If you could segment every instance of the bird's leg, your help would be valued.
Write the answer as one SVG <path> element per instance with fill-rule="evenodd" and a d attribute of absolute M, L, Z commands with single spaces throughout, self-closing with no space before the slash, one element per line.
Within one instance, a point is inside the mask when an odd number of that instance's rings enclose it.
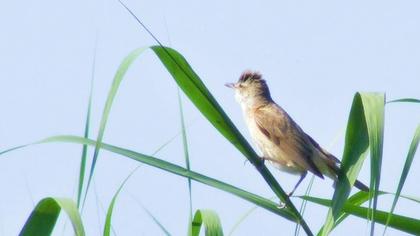
<path fill-rule="evenodd" d="M 265 159 L 267 158 L 263 157 L 260 157 L 260 160 L 257 164 L 256 162 L 256 167 L 258 170 L 262 170 L 260 169 L 264 166 L 265 162 Z"/>
<path fill-rule="evenodd" d="M 275 160 L 267 157 L 261 156 L 263 157 L 260 157 L 261 160 L 257 166 L 258 169 L 262 168 L 262 165 L 263 167 L 266 160 L 273 161 Z M 286 204 L 284 202 L 280 201 L 278 206 L 276 207 L 280 209 L 281 209 L 285 208 Z"/>
<path fill-rule="evenodd" d="M 293 189 L 288 195 L 290 197 L 292 196 L 294 192 L 306 176 L 307 175 L 307 171 L 306 171 L 302 173 L 300 178 L 296 185 L 295 185 Z"/>

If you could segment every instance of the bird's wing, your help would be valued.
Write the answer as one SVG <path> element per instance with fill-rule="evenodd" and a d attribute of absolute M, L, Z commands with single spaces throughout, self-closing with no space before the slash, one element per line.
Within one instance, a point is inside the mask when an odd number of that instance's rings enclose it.
<path fill-rule="evenodd" d="M 255 110 L 254 116 L 257 126 L 264 135 L 277 145 L 278 145 L 283 152 L 288 156 L 283 158 L 288 158 L 296 164 L 310 171 L 321 178 L 324 178 L 321 172 L 317 167 L 312 159 L 314 148 L 310 140 L 302 130 L 285 111 L 275 104 L 271 104 Z"/>

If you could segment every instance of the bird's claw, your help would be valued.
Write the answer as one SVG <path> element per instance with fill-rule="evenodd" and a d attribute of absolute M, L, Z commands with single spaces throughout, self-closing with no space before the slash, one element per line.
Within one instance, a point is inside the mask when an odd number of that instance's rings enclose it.
<path fill-rule="evenodd" d="M 280 201 L 278 206 L 276 207 L 279 209 L 283 209 L 287 206 L 286 205 L 285 203 Z"/>
<path fill-rule="evenodd" d="M 257 169 L 261 170 L 262 168 L 265 164 L 265 158 L 264 157 L 260 157 L 260 161 L 256 164 Z"/>

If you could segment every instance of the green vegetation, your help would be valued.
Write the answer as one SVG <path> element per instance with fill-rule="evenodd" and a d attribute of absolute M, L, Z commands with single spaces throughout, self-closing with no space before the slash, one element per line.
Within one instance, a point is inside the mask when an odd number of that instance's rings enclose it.
<path fill-rule="evenodd" d="M 79 186 L 76 200 L 47 197 L 39 202 L 31 214 L 22 230 L 20 235 L 50 235 L 62 208 L 68 216 L 76 235 L 85 235 L 84 226 L 80 216 L 84 203 L 81 196 L 86 197 L 99 155 L 100 150 L 105 150 L 176 175 L 186 177 L 188 182 L 190 209 L 190 225 L 188 229 L 188 235 L 198 235 L 203 224 L 206 235 L 223 235 L 223 231 L 221 221 L 216 213 L 210 210 L 196 210 L 193 217 L 191 186 L 191 181 L 196 181 L 234 195 L 246 200 L 287 220 L 299 224 L 307 235 L 314 235 L 315 230 L 319 230 L 318 235 L 327 235 L 350 214 L 371 221 L 370 232 L 374 233 L 376 222 L 412 234 L 420 234 L 420 220 L 393 213 L 399 197 L 405 197 L 420 204 L 418 199 L 402 196 L 401 192 L 410 169 L 420 138 L 420 124 L 416 130 L 410 146 L 392 206 L 389 212 L 377 210 L 378 196 L 387 194 L 379 190 L 384 132 L 384 121 L 385 93 L 355 93 L 347 126 L 342 167 L 336 189 L 332 199 L 323 199 L 307 195 L 299 197 L 310 202 L 330 208 L 324 226 L 320 229 L 311 229 L 302 215 L 273 176 L 265 166 L 256 168 L 272 190 L 274 195 L 284 203 L 286 207 L 280 208 L 276 200 L 271 200 L 192 170 L 189 164 L 189 159 L 186 127 L 184 123 L 182 104 L 180 99 L 181 132 L 183 143 L 186 168 L 168 162 L 152 156 L 102 142 L 113 101 L 125 74 L 135 60 L 145 51 L 149 49 L 155 53 L 181 89 L 198 109 L 218 131 L 242 153 L 246 159 L 256 166 L 260 165 L 260 159 L 226 114 L 203 82 L 180 53 L 171 48 L 159 46 L 135 49 L 123 60 L 115 76 L 103 112 L 96 140 L 88 139 L 91 97 L 90 96 L 84 137 L 68 136 L 54 136 L 30 144 L 17 147 L 1 152 L 0 155 L 4 155 L 8 152 L 36 144 L 44 144 L 54 142 L 75 143 L 83 146 L 83 154 L 81 160 Z M 370 155 L 370 193 L 358 192 L 350 197 L 350 191 L 368 154 Z M 115 194 L 109 206 L 103 231 L 104 235 L 111 235 L 112 212 L 118 195 L 123 189 L 124 184 L 134 172 L 134 170 L 125 180 Z M 83 181 L 85 177 L 86 151 L 89 145 L 95 149 L 87 182 Z M 170 234 L 153 214 L 144 208 L 166 235 Z M 390 102 L 408 102 L 419 103 L 417 99 L 403 99 Z M 360 206 L 366 202 L 370 202 L 368 207 Z M 243 222 L 243 217 L 238 223 Z"/>

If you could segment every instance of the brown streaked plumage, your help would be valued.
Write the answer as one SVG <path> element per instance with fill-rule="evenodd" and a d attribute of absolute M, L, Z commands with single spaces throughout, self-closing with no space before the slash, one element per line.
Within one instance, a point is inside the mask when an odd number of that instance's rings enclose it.
<path fill-rule="evenodd" d="M 259 72 L 245 71 L 240 77 L 237 83 L 225 84 L 229 87 L 235 89 L 235 98 L 241 106 L 245 120 L 253 140 L 257 145 L 263 154 L 262 158 L 269 161 L 279 169 L 287 172 L 301 175 L 301 177 L 289 195 L 292 195 L 301 182 L 305 177 L 308 171 L 323 179 L 325 175 L 336 181 L 339 169 L 340 161 L 335 157 L 324 149 L 300 128 L 288 114 L 278 105 L 272 100 L 269 89 L 266 82 Z M 363 183 L 356 181 L 355 186 L 361 190 L 366 191 L 370 190 Z"/>

